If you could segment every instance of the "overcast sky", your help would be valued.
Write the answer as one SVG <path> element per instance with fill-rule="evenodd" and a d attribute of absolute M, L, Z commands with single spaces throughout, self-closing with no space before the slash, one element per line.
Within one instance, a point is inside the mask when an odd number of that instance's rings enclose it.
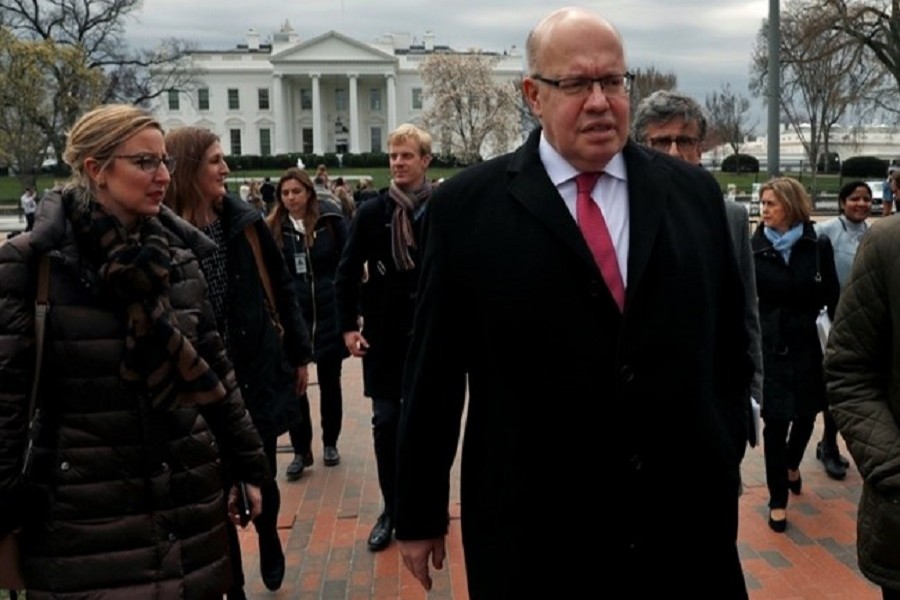
<path fill-rule="evenodd" d="M 498 52 L 515 46 L 521 50 L 529 30 L 547 13 L 568 3 L 531 0 L 297 0 L 144 0 L 143 9 L 133 14 L 127 30 L 131 45 L 152 47 L 165 36 L 192 39 L 201 49 L 223 50 L 245 42 L 246 30 L 254 28 L 264 42 L 287 20 L 303 41 L 332 30 L 369 43 L 384 32 L 407 32 L 420 41 L 427 30 L 433 32 L 436 43 L 458 49 L 477 47 Z M 577 4 L 609 19 L 622 32 L 629 68 L 656 67 L 660 72 L 677 74 L 678 88 L 703 102 L 707 93 L 719 90 L 725 82 L 750 99 L 747 87 L 750 54 L 763 19 L 768 15 L 769 0 L 602 0 Z M 752 99 L 758 135 L 765 132 L 760 101 Z"/>

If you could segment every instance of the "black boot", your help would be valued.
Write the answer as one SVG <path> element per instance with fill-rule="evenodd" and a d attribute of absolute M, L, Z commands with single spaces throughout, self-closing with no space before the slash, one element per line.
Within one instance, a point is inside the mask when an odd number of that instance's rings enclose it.
<path fill-rule="evenodd" d="M 277 532 L 274 530 L 265 534 L 258 532 L 259 536 L 260 573 L 264 584 L 268 590 L 273 591 L 278 590 L 282 583 L 285 573 L 285 558 Z"/>
<path fill-rule="evenodd" d="M 829 477 L 836 480 L 841 480 L 845 478 L 847 468 L 841 460 L 841 457 L 836 447 L 821 441 L 817 444 L 816 451 L 816 457 L 822 462 Z"/>

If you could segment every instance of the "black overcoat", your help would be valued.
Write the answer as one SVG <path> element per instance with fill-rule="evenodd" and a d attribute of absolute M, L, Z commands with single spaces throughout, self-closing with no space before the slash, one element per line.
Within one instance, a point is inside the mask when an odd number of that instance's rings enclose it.
<path fill-rule="evenodd" d="M 302 234 L 294 228 L 288 215 L 284 214 L 281 228 L 282 248 L 285 263 L 291 273 L 301 310 L 312 340 L 313 360 L 317 362 L 339 360 L 349 355 L 337 324 L 337 313 L 335 299 L 335 274 L 347 236 L 347 225 L 341 210 L 330 202 L 318 201 L 319 211 L 312 242 L 307 248 Z"/>
<path fill-rule="evenodd" d="M 426 539 L 444 534 L 448 526 L 449 472 L 456 452 L 466 394 L 468 398 L 461 472 L 462 535 L 471 598 L 586 597 L 600 593 L 598 587 L 624 589 L 633 597 L 671 589 L 676 581 L 691 581 L 693 591 L 720 598 L 740 596 L 743 586 L 736 549 L 739 463 L 747 437 L 745 394 L 751 374 L 741 285 L 718 183 L 703 169 L 629 143 L 622 151 L 627 170 L 630 218 L 626 309 L 621 315 L 576 224 L 539 160 L 537 131 L 518 151 L 469 168 L 441 184 L 434 193 L 426 220 L 424 257 L 413 337 L 406 372 L 399 448 L 396 529 L 398 539 Z M 690 536 L 693 551 L 681 554 L 673 548 Z"/>
<path fill-rule="evenodd" d="M 409 249 L 416 267 L 407 271 L 399 271 L 395 266 L 391 250 L 391 220 L 395 204 L 385 188 L 378 197 L 362 204 L 352 219 L 349 233 L 338 268 L 335 281 L 339 326 L 341 333 L 359 330 L 358 317 L 362 316 L 362 334 L 370 346 L 363 358 L 364 390 L 366 397 L 396 399 L 401 397 L 401 383 L 405 359 L 411 335 L 416 293 L 421 261 L 419 248 Z M 412 217 L 413 235 L 418 239 L 427 209 L 427 200 Z"/>
<path fill-rule="evenodd" d="M 816 326 L 816 319 L 821 308 L 827 306 L 829 313 L 833 318 L 840 292 L 830 239 L 826 236 L 817 237 L 812 224 L 806 222 L 801 238 L 793 245 L 788 264 L 764 234 L 764 225 L 760 223 L 751 240 L 754 257 L 762 339 L 764 385 L 762 412 L 763 417 L 791 420 L 795 417 L 811 417 L 826 407 L 823 373 L 823 356 Z"/>
<path fill-rule="evenodd" d="M 223 200 L 220 217 L 225 231 L 230 296 L 227 317 L 229 349 L 245 403 L 260 434 L 265 438 L 285 432 L 289 424 L 279 417 L 299 415 L 299 399 L 293 392 L 296 380 L 296 368 L 311 361 L 311 345 L 308 331 L 302 317 L 290 273 L 269 229 L 257 209 L 229 194 Z M 264 263 L 269 273 L 278 313 L 285 334 L 280 341 L 266 308 L 265 293 L 253 253 L 244 231 L 247 226 L 254 227 L 258 236 Z M 285 402 L 296 402 L 296 406 L 285 408 Z"/>

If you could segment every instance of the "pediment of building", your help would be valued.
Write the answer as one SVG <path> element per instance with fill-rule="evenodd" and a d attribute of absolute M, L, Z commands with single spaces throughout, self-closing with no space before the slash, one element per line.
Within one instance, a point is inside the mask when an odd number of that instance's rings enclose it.
<path fill-rule="evenodd" d="M 379 49 L 334 31 L 330 31 L 300 43 L 271 56 L 270 60 L 274 67 L 303 63 L 350 62 L 361 63 L 393 63 L 397 61 L 396 57 Z"/>

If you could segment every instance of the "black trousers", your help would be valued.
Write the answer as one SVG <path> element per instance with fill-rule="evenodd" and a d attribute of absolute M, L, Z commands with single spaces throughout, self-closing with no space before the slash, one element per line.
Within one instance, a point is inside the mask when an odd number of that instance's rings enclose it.
<path fill-rule="evenodd" d="M 374 446 L 379 484 L 384 504 L 384 512 L 392 515 L 395 508 L 395 491 L 398 429 L 401 412 L 401 399 L 372 398 L 373 412 L 372 422 Z"/>
<path fill-rule="evenodd" d="M 787 469 L 796 470 L 801 462 L 814 427 L 816 415 L 792 420 L 766 418 L 763 432 L 766 479 L 770 497 L 769 508 L 787 508 L 788 498 L 788 486 Z"/>
<path fill-rule="evenodd" d="M 277 446 L 277 436 L 263 436 L 263 447 L 273 477 L 261 488 L 263 511 L 254 519 L 253 524 L 257 532 L 260 545 L 280 543 L 277 533 L 277 520 L 280 507 L 280 493 L 275 475 L 277 464 L 276 456 Z M 243 587 L 245 583 L 242 564 L 242 557 L 237 527 L 229 518 L 227 527 L 231 565 L 233 577 L 233 588 Z M 229 483 L 226 489 L 227 493 L 233 483 Z"/>
<path fill-rule="evenodd" d="M 342 395 L 341 378 L 343 358 L 321 361 L 316 363 L 320 401 L 320 412 L 323 446 L 337 446 L 342 424 Z M 301 414 L 302 420 L 289 429 L 291 444 L 295 454 L 305 454 L 311 450 L 311 446 L 313 434 L 308 396 L 301 399 L 303 406 Z"/>

